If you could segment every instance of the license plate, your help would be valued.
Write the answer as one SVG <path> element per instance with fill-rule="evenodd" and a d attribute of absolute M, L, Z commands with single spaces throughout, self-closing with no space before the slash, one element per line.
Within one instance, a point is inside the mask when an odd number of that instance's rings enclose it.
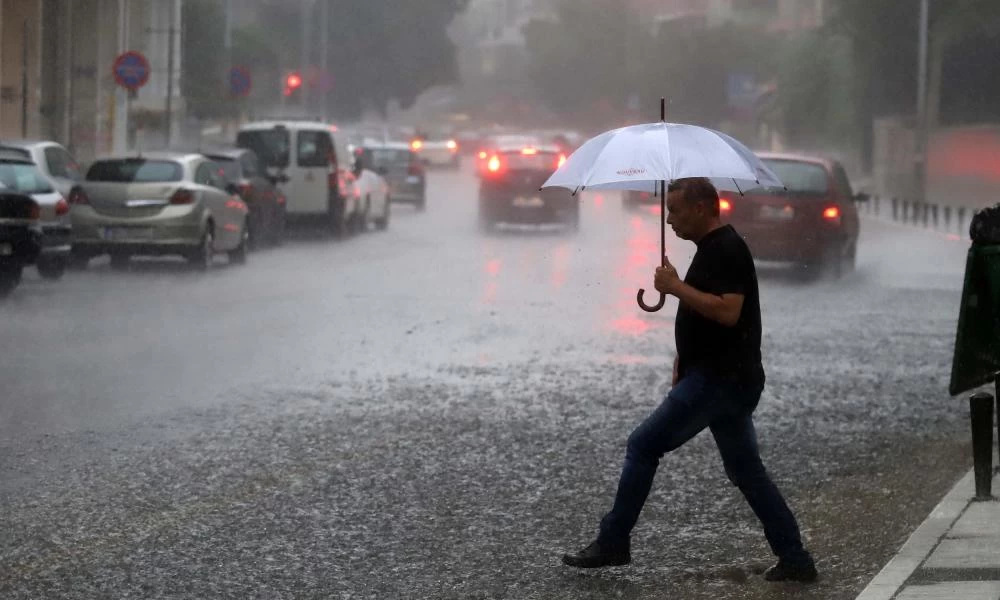
<path fill-rule="evenodd" d="M 0 246 L 0 256 L 11 256 L 13 253 L 13 245 L 9 243 L 2 243 Z"/>
<path fill-rule="evenodd" d="M 420 179 L 419 176 L 414 175 L 410 175 L 406 177 L 406 183 L 410 184 L 414 184 L 419 183 Z"/>
<path fill-rule="evenodd" d="M 767 220 L 784 221 L 793 219 L 795 215 L 794 207 L 788 206 L 783 207 L 767 206 L 763 206 L 760 210 L 760 215 L 761 219 Z"/>
<path fill-rule="evenodd" d="M 517 207 L 539 207 L 544 206 L 544 202 L 541 198 L 536 196 L 537 197 L 515 197 L 513 201 L 513 205 Z"/>
<path fill-rule="evenodd" d="M 102 236 L 104 240 L 112 241 L 131 240 L 136 240 L 140 241 L 153 239 L 153 229 L 149 227 L 105 227 L 102 232 Z"/>

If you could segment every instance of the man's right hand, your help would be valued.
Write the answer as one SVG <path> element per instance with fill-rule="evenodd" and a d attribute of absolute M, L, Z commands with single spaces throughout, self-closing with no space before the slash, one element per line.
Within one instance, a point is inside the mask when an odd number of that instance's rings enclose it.
<path fill-rule="evenodd" d="M 673 368 L 672 385 L 677 385 L 679 379 L 678 374 L 679 357 L 676 354 L 673 363 Z"/>

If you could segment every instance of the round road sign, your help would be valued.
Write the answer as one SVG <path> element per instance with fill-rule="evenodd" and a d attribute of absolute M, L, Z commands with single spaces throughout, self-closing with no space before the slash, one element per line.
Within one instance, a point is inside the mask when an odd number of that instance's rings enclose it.
<path fill-rule="evenodd" d="M 236 66 L 231 68 L 228 74 L 228 81 L 231 94 L 244 97 L 249 95 L 252 89 L 252 77 L 250 71 L 246 67 L 240 66 Z"/>
<path fill-rule="evenodd" d="M 146 84 L 149 80 L 151 69 L 149 62 L 143 54 L 137 52 L 129 51 L 118 56 L 113 63 L 113 74 L 117 84 L 130 90 L 136 90 Z"/>

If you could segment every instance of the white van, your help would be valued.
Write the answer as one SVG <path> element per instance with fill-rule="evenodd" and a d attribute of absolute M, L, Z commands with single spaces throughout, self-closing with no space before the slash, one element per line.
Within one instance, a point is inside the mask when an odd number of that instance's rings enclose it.
<path fill-rule="evenodd" d="M 358 218 L 362 207 L 353 194 L 342 194 L 342 168 L 348 168 L 346 151 L 336 143 L 334 132 L 336 128 L 329 124 L 315 121 L 279 120 L 249 122 L 240 128 L 237 135 L 237 146 L 253 150 L 271 174 L 282 173 L 287 180 L 280 185 L 287 199 L 286 210 L 288 219 L 321 221 L 327 224 L 334 233 L 345 233 L 349 225 Z M 344 159 L 344 165 L 340 164 L 339 156 Z"/>

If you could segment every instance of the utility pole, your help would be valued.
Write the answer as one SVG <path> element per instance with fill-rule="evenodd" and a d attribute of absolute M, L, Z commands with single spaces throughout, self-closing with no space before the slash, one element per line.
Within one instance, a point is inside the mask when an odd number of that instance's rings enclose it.
<path fill-rule="evenodd" d="M 21 134 L 22 138 L 28 137 L 28 120 L 29 82 L 28 71 L 29 67 L 28 54 L 28 40 L 29 24 L 27 19 L 24 19 L 22 27 L 22 56 L 21 107 L 22 111 L 21 118 Z"/>
<path fill-rule="evenodd" d="M 176 24 L 175 20 L 178 4 L 173 0 L 170 5 L 170 12 L 168 32 L 168 49 L 167 72 L 167 92 L 165 106 L 165 147 L 169 148 L 171 144 L 172 134 L 172 109 L 174 74 L 174 53 Z"/>
<path fill-rule="evenodd" d="M 301 27 L 300 40 L 301 44 L 300 51 L 300 65 L 299 72 L 303 78 L 303 84 L 300 92 L 301 96 L 301 103 L 303 111 L 303 116 L 307 116 L 309 109 L 309 87 L 310 39 L 310 16 L 312 4 L 312 0 L 302 0 L 301 5 Z"/>
<path fill-rule="evenodd" d="M 915 167 L 914 172 L 915 196 L 914 200 L 923 205 L 926 201 L 926 178 L 928 138 L 927 89 L 928 40 L 929 18 L 929 0 L 921 0 L 920 9 L 918 41 L 918 74 L 917 97 L 917 114 L 915 128 Z"/>
<path fill-rule="evenodd" d="M 330 80 L 330 75 L 328 71 L 329 31 L 329 0 L 320 0 L 321 4 L 321 18 L 320 72 L 318 78 L 321 89 L 321 113 L 322 119 L 325 123 L 329 117 L 328 112 Z"/>

